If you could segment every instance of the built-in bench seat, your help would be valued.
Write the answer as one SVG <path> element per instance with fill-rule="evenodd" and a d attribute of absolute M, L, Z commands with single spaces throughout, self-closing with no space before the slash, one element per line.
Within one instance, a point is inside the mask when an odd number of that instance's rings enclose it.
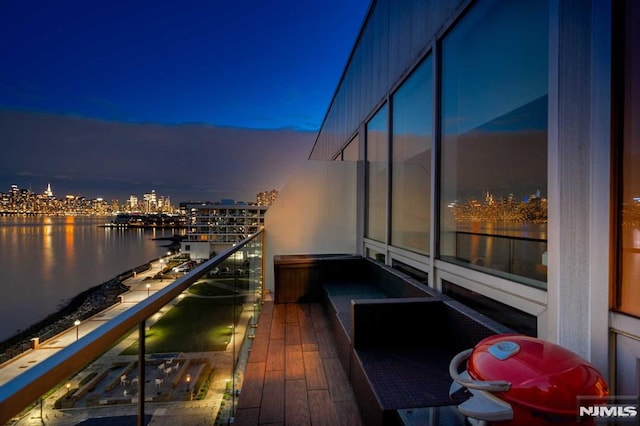
<path fill-rule="evenodd" d="M 331 306 L 334 313 L 340 317 L 340 320 L 344 322 L 345 329 L 350 333 L 351 323 L 351 308 L 352 300 L 367 299 L 381 299 L 389 297 L 373 284 L 353 283 L 324 283 L 323 287 L 326 293 L 327 301 Z"/>
<path fill-rule="evenodd" d="M 404 299 L 354 300 L 352 304 L 352 356 L 350 372 L 351 384 L 366 424 L 376 425 L 401 424 L 396 411 L 405 409 L 452 405 L 463 401 L 451 401 L 448 392 L 452 382 L 447 369 L 452 358 L 461 351 L 472 347 L 482 339 L 491 335 L 511 331 L 506 328 L 454 301 L 441 298 Z"/>
<path fill-rule="evenodd" d="M 439 295 L 425 286 L 400 272 L 368 259 L 354 258 L 347 263 L 343 263 L 342 274 L 325 273 L 324 279 L 321 285 L 324 298 L 323 302 L 334 331 L 337 352 L 344 370 L 350 375 L 352 354 L 352 303 L 360 301 L 405 298 L 415 298 L 434 297 Z"/>
<path fill-rule="evenodd" d="M 374 285 L 358 282 L 333 282 L 322 284 L 326 298 L 324 305 L 327 312 L 329 321 L 333 329 L 337 352 L 343 368 L 349 375 L 350 368 L 352 347 L 351 336 L 352 320 L 351 306 L 353 300 L 371 300 L 387 298 L 387 295 Z"/>

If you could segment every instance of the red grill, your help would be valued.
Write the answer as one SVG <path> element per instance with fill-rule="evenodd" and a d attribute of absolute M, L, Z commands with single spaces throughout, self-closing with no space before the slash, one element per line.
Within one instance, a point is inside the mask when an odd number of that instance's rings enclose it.
<path fill-rule="evenodd" d="M 578 397 L 601 398 L 600 402 L 605 402 L 608 392 L 608 386 L 597 369 L 580 357 L 564 348 L 543 340 L 521 335 L 496 335 L 483 340 L 472 349 L 461 352 L 451 361 L 450 374 L 454 380 L 450 394 L 466 388 L 473 396 L 457 407 L 461 412 L 471 419 L 503 425 L 525 425 L 567 424 L 578 423 Z M 459 374 L 458 366 L 468 359 L 467 370 Z"/>

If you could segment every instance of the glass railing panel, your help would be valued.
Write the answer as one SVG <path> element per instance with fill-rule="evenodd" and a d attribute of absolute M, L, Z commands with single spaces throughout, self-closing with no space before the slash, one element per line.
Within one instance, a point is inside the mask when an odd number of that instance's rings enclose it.
<path fill-rule="evenodd" d="M 190 264 L 191 271 L 175 270 L 189 261 L 184 257 L 172 256 L 153 263 L 151 268 L 125 281 L 130 290 L 123 294 L 120 303 L 71 327 L 53 339 L 41 341 L 38 349 L 25 352 L 17 363 L 9 362 L 0 366 L 0 376 L 13 368 L 15 377 L 0 382 L 0 423 L 28 424 L 39 419 L 44 423 L 64 420 L 65 424 L 77 424 L 96 417 L 147 425 L 152 417 L 173 424 L 209 424 L 227 422 L 235 412 L 235 397 L 242 384 L 242 372 L 262 302 L 262 234 L 258 233 L 203 264 Z"/>

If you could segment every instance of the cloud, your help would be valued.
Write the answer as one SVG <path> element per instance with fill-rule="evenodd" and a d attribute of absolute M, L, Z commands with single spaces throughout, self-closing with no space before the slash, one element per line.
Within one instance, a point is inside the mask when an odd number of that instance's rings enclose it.
<path fill-rule="evenodd" d="M 35 190 L 51 180 L 55 190 L 73 193 L 82 192 L 84 196 L 126 197 L 155 189 L 159 194 L 168 195 L 175 201 L 194 199 L 216 201 L 216 195 L 223 194 L 239 199 L 252 200 L 256 192 L 282 187 L 297 165 L 307 157 L 315 138 L 315 132 L 288 130 L 261 130 L 211 126 L 202 124 L 171 125 L 126 123 L 20 111 L 0 110 L 0 126 L 3 142 L 3 152 L 0 158 L 0 192 L 5 192 L 11 184 L 30 186 Z"/>

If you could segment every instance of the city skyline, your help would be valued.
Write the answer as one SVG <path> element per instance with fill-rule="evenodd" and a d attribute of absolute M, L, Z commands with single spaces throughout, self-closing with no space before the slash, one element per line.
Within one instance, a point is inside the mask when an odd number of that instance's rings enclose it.
<path fill-rule="evenodd" d="M 197 200 L 172 202 L 170 197 L 158 193 L 154 190 L 140 194 L 131 194 L 125 199 L 106 199 L 99 197 L 91 197 L 76 193 L 56 194 L 51 185 L 47 183 L 46 190 L 35 192 L 27 188 L 21 188 L 17 185 L 11 185 L 7 192 L 0 190 L 0 215 L 24 214 L 47 215 L 110 215 L 118 213 L 163 214 L 183 214 L 185 205 L 191 204 L 222 205 L 243 205 L 268 206 L 274 202 L 278 195 L 278 191 L 274 189 L 256 193 L 252 200 L 221 199 L 214 202 L 210 200 Z"/>

